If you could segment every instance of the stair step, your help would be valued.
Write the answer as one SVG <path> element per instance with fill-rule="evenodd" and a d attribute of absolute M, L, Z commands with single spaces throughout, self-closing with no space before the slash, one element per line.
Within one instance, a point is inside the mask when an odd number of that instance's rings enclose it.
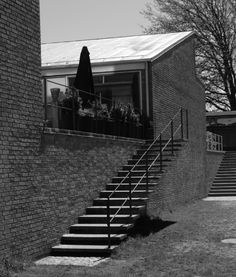
<path fill-rule="evenodd" d="M 110 196 L 112 193 L 112 198 L 118 198 L 125 197 L 129 197 L 129 190 L 118 190 L 114 192 L 113 190 L 105 190 L 100 192 L 100 197 L 103 198 Z M 147 197 L 148 193 L 150 193 L 154 191 L 150 190 L 148 192 L 145 190 L 134 190 L 136 191 L 132 192 L 132 198 L 143 197 Z"/>
<path fill-rule="evenodd" d="M 130 203 L 129 198 L 127 201 L 127 198 L 110 198 L 110 206 L 115 206 L 122 205 L 126 200 L 126 205 L 129 205 Z M 132 205 L 136 205 L 134 206 L 141 205 L 145 205 L 145 203 L 148 199 L 149 198 L 145 198 L 141 197 L 143 198 L 132 198 Z M 100 206 L 98 205 L 105 206 L 107 205 L 107 198 L 95 198 L 93 202 L 94 206 Z"/>
<path fill-rule="evenodd" d="M 137 161 L 139 165 L 145 165 L 146 163 L 146 159 L 144 159 L 144 158 L 140 160 L 137 158 L 132 158 L 134 159 L 129 159 L 127 163 L 129 165 L 133 165 L 137 163 Z M 169 158 L 163 157 L 162 162 L 164 163 L 162 164 L 168 163 L 173 159 Z M 156 157 L 156 156 L 148 159 L 148 163 L 149 165 L 153 162 Z M 158 160 L 156 164 L 157 166 L 159 165 L 159 161 Z M 172 155 L 171 157 L 173 157 Z"/>
<path fill-rule="evenodd" d="M 228 192 L 230 193 L 224 192 L 209 192 L 208 196 L 236 196 L 236 192 L 234 193 Z"/>
<path fill-rule="evenodd" d="M 114 189 L 121 190 L 129 190 L 129 183 L 115 184 L 117 183 L 110 183 L 106 185 L 106 190 L 116 190 Z M 141 183 L 137 186 L 137 190 L 146 190 L 146 183 Z M 148 187 L 149 189 L 152 188 L 158 184 L 156 183 L 148 183 Z M 134 189 L 135 185 L 136 186 L 135 182 L 134 184 L 131 184 L 131 189 Z"/>
<path fill-rule="evenodd" d="M 113 177 L 112 180 L 113 183 L 117 183 L 124 182 L 126 179 L 126 183 L 128 180 L 128 176 L 125 180 L 124 177 L 126 176 L 115 176 L 117 177 Z M 146 180 L 145 179 L 145 176 L 132 176 L 131 179 L 131 183 L 136 183 L 140 181 L 142 177 L 142 181 Z M 148 177 L 148 178 L 151 184 L 152 181 L 156 181 L 160 179 L 160 175 L 152 176 L 154 175 Z"/>
<path fill-rule="evenodd" d="M 160 149 L 157 147 L 155 148 L 151 148 L 153 149 L 148 150 L 148 155 L 154 155 L 152 154 L 158 155 L 160 153 Z M 135 153 L 143 155 L 147 150 L 143 149 L 140 149 Z M 172 148 L 171 147 L 167 147 L 162 151 L 165 152 L 163 151 L 168 152 L 172 152 Z M 179 151 L 181 149 L 176 147 L 174 149 L 173 147 L 173 152 Z M 163 144 L 162 146 L 164 146 Z"/>
<path fill-rule="evenodd" d="M 142 171 L 146 170 L 146 164 L 140 164 L 133 166 L 135 165 L 128 165 L 130 164 L 123 166 L 123 171 L 128 171 L 132 169 L 132 170 L 139 171 L 141 170 Z M 159 171 L 160 165 L 158 162 L 156 165 L 155 163 L 152 167 L 152 170 L 155 171 Z M 162 164 L 162 166 L 163 168 L 168 166 L 168 164 Z M 150 163 L 147 165 L 149 166 L 152 164 Z"/>
<path fill-rule="evenodd" d="M 236 157 L 226 157 L 221 161 L 224 162 L 233 162 L 231 163 L 236 162 Z"/>
<path fill-rule="evenodd" d="M 106 225 L 107 221 L 107 215 L 103 214 L 87 214 L 79 217 L 78 220 L 79 223 L 105 223 Z M 110 219 L 114 219 L 112 221 L 112 223 L 116 223 L 123 224 L 131 223 L 139 217 L 139 215 L 137 214 L 133 214 L 130 218 L 130 215 L 128 214 L 119 214 L 114 217 L 114 214 L 110 214 Z M 129 213 L 129 210 L 127 210 L 127 213 Z"/>
<path fill-rule="evenodd" d="M 107 206 L 91 206 L 86 209 L 86 214 L 107 214 Z M 110 209 L 110 213 L 115 214 L 119 209 L 120 209 L 120 210 L 119 213 L 120 214 L 125 214 L 129 213 L 130 206 L 123 206 L 121 209 L 120 208 L 120 206 L 111 206 Z M 132 213 L 141 213 L 141 211 L 145 209 L 145 207 L 144 205 L 141 205 L 137 206 L 132 206 Z"/>
<path fill-rule="evenodd" d="M 71 226 L 70 227 L 70 233 L 83 234 L 81 233 L 95 234 L 106 233 L 108 232 L 108 228 L 107 224 L 99 223 L 79 223 Z M 111 223 L 110 226 L 110 232 L 113 233 L 126 233 L 129 229 L 133 227 L 133 224 L 125 224 Z"/>
<path fill-rule="evenodd" d="M 211 192 L 236 192 L 236 187 L 234 188 L 218 188 L 212 187 L 210 191 Z"/>
<path fill-rule="evenodd" d="M 154 149 L 160 150 L 159 149 L 160 144 L 159 141 L 157 141 L 152 147 L 151 145 L 150 151 L 152 151 Z M 174 142 L 173 144 L 174 148 L 178 148 L 182 146 L 183 144 L 179 142 Z M 141 146 L 141 149 L 146 151 L 150 146 L 150 144 L 147 145 L 145 144 Z M 171 148 L 172 147 L 171 142 L 167 145 L 167 148 Z M 167 142 L 168 141 L 164 141 L 163 143 L 162 141 L 162 146 L 164 146 Z"/>
<path fill-rule="evenodd" d="M 217 175 L 226 175 L 231 174 L 231 176 L 235 176 L 236 178 L 236 172 L 231 170 L 232 171 L 228 170 L 218 170 Z"/>
<path fill-rule="evenodd" d="M 233 185 L 227 184 L 223 185 L 221 184 L 219 185 L 213 185 L 212 188 L 220 188 L 218 189 L 223 188 L 221 189 L 228 188 L 236 188 L 236 184 L 231 184 Z"/>
<path fill-rule="evenodd" d="M 146 170 L 132 170 L 131 174 L 131 178 L 133 177 L 146 175 Z M 129 171 L 127 170 L 121 170 L 117 172 L 119 178 L 120 177 L 124 177 L 128 175 L 129 173 Z M 154 175 L 159 174 L 163 172 L 164 171 L 156 170 L 149 170 L 148 175 L 151 176 L 156 176 Z"/>
<path fill-rule="evenodd" d="M 216 184 L 227 183 L 229 185 L 231 185 L 236 184 L 236 181 L 234 180 L 227 180 L 227 181 L 224 179 L 220 180 L 216 181 L 218 180 L 214 180 L 213 185 L 215 184 L 218 185 Z"/>
<path fill-rule="evenodd" d="M 106 245 L 108 241 L 108 235 L 106 234 L 64 234 L 61 239 L 61 244 L 73 244 L 78 245 L 76 244 L 97 245 Z M 121 241 L 127 238 L 127 234 L 110 234 L 111 245 L 112 244 L 116 244 L 117 245 L 121 243 Z"/>
<path fill-rule="evenodd" d="M 109 256 L 111 253 L 118 245 L 111 245 L 109 249 L 107 245 L 82 245 L 64 244 L 60 244 L 60 245 L 52 247 L 52 255 L 57 256 L 68 256 L 66 255 L 73 256 Z"/>
<path fill-rule="evenodd" d="M 232 179 L 236 180 L 236 175 L 228 174 L 217 174 L 215 178 L 216 180 L 220 179 L 224 179 L 227 180 L 231 179 L 234 180 Z"/>
<path fill-rule="evenodd" d="M 220 168 L 218 169 L 218 173 L 236 173 L 236 168 L 232 168 L 228 167 L 229 168 Z"/>
<path fill-rule="evenodd" d="M 163 160 L 165 159 L 163 158 L 170 157 L 174 157 L 175 154 L 173 154 L 170 152 L 165 152 L 165 150 L 162 154 Z M 138 160 L 143 156 L 140 154 L 135 154 L 131 157 L 133 158 L 131 159 Z M 148 154 L 148 159 L 155 159 L 157 156 L 157 154 Z M 145 157 L 141 158 L 145 161 Z"/>

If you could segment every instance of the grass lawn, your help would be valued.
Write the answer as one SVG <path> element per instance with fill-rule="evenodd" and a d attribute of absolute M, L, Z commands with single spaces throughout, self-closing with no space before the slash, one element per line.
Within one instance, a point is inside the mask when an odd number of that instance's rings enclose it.
<path fill-rule="evenodd" d="M 109 260 L 94 267 L 60 266 L 38 266 L 31 264 L 18 274 L 13 272 L 7 276 L 27 277 L 55 277 L 102 276 L 122 277 L 129 276 L 150 276 L 161 277 L 165 276 L 194 277 L 212 276 L 225 277 L 236 277 L 236 245 L 230 244 L 223 244 L 220 240 L 232 237 L 236 238 L 236 201 L 201 201 L 203 200 L 177 208 L 172 214 L 168 213 L 164 213 L 160 216 L 163 220 L 174 221 L 175 223 L 158 232 L 151 233 L 149 236 L 143 237 L 139 236 L 130 238 L 119 247 Z"/>

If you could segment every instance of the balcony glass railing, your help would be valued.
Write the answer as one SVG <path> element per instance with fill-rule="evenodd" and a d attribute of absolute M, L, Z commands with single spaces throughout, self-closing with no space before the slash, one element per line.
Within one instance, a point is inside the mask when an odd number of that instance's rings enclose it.
<path fill-rule="evenodd" d="M 109 98 L 101 97 L 101 95 L 93 94 L 83 91 L 83 96 L 86 95 L 86 99 L 80 98 L 80 91 L 76 89 L 45 79 L 46 84 L 44 85 L 44 89 L 47 90 L 47 82 L 50 82 L 50 96 L 48 92 L 44 93 L 45 121 L 47 127 L 96 133 L 125 137 L 144 139 L 152 138 L 152 129 L 148 117 L 141 113 L 130 104 L 115 103 Z M 60 89 L 64 86 L 64 92 Z M 54 86 L 52 89 L 52 83 Z"/>

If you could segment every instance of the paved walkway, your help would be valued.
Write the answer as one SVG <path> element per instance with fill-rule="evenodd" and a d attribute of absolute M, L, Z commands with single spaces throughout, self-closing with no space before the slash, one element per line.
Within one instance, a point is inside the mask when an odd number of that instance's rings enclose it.
<path fill-rule="evenodd" d="M 66 266 L 64 265 L 73 266 L 83 266 L 92 267 L 97 265 L 108 260 L 108 258 L 98 257 L 57 257 L 49 256 L 35 262 L 36 265 L 57 265 L 55 266 L 61 265 Z"/>

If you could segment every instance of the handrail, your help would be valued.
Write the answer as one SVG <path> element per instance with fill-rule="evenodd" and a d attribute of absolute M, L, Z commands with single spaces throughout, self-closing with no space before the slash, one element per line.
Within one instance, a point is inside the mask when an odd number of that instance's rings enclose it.
<path fill-rule="evenodd" d="M 115 213 L 110 221 L 111 223 L 115 217 L 128 200 L 129 198 L 127 197 L 119 208 L 117 212 Z M 145 172 L 134 188 L 131 192 L 132 194 L 136 189 L 137 187 L 141 182 L 145 176 L 146 173 Z M 154 164 L 160 156 L 160 154 L 158 154 L 154 161 L 151 164 L 147 169 L 147 170 L 151 169 Z M 170 142 L 171 140 L 170 138 L 164 146 L 163 145 L 162 152 L 163 152 Z M 177 129 L 174 134 L 175 134 L 179 131 L 180 127 L 180 124 Z M 160 136 L 159 134 L 158 139 Z"/>
<path fill-rule="evenodd" d="M 64 87 L 68 88 L 72 90 L 80 92 L 80 91 L 89 95 L 96 97 L 100 97 L 99 95 L 95 94 L 97 93 L 93 93 L 80 89 L 78 89 L 72 86 L 69 86 L 55 82 L 50 80 L 45 80 L 50 83 L 51 83 Z M 109 98 L 107 98 L 103 96 L 101 96 L 102 100 L 103 99 L 110 101 L 112 104 L 112 100 Z"/>
<path fill-rule="evenodd" d="M 133 170 L 135 166 L 137 166 L 142 159 L 151 148 L 156 142 L 159 138 L 162 133 L 166 130 L 166 127 L 168 127 L 171 123 L 171 121 L 175 119 L 179 112 L 180 112 L 181 108 L 180 108 L 173 118 L 169 122 L 164 129 L 161 131 L 160 135 L 156 137 L 156 138 L 144 153 L 136 163 L 130 170 L 131 171 Z M 117 187 L 108 197 L 111 198 L 111 197 L 116 191 L 124 181 L 128 177 L 130 173 L 128 172 L 127 174 L 122 180 Z"/>
<path fill-rule="evenodd" d="M 173 140 L 174 136 L 178 133 L 179 130 L 181 130 L 181 136 L 183 139 L 183 108 L 180 108 L 176 114 L 174 116 L 168 123 L 161 132 L 156 138 L 150 145 L 148 148 L 135 164 L 134 164 L 126 175 L 120 182 L 118 186 L 115 189 L 115 190 L 110 193 L 107 198 L 107 207 L 109 215 L 107 224 L 108 226 L 108 247 L 110 247 L 110 224 L 118 214 L 122 208 L 126 203 L 129 199 L 132 200 L 132 193 L 133 193 L 144 178 L 150 169 L 152 168 L 156 161 L 160 158 L 160 166 L 162 161 L 161 162 L 162 153 L 166 148 L 171 141 L 172 141 L 172 149 L 173 147 Z M 131 191 L 131 180 L 130 182 L 132 172 L 133 170 L 139 163 L 148 153 L 148 152 L 152 147 L 159 139 L 160 141 L 160 152 L 151 164 L 146 168 L 146 172 L 142 175 L 140 179 L 137 183 Z M 121 185 L 129 176 L 129 178 L 130 190 L 129 195 L 123 202 L 118 209 L 114 215 L 110 218 L 110 204 L 109 206 L 111 196 L 118 190 Z M 162 135 L 167 129 L 171 124 L 171 137 L 167 141 L 163 147 L 161 145 L 162 139 Z M 181 121 L 179 125 L 175 131 L 173 133 L 173 123 L 174 119 L 180 114 L 181 116 Z M 188 139 L 188 113 L 186 109 L 186 136 Z M 132 211 L 130 211 L 130 215 L 132 216 Z M 130 205 L 131 205 L 132 208 L 132 202 Z M 173 148 L 172 151 L 173 153 Z"/>
<path fill-rule="evenodd" d="M 209 131 L 207 131 L 206 138 L 206 146 L 208 151 L 215 151 L 222 152 L 223 150 L 223 138 L 222 136 Z"/>

